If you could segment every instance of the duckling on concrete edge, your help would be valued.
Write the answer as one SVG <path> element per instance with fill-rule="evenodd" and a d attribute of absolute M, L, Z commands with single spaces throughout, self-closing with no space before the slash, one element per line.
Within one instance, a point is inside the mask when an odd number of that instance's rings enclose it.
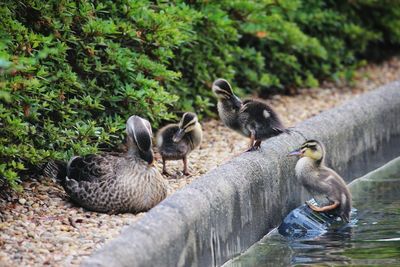
<path fill-rule="evenodd" d="M 261 100 L 257 99 L 249 99 L 242 101 L 235 95 L 229 82 L 224 79 L 218 79 L 213 82 L 212 89 L 218 100 L 218 104 L 217 105 L 219 116 L 225 125 L 229 128 L 245 136 L 250 138 L 250 144 L 247 151 L 251 151 L 259 149 L 262 141 L 285 132 L 290 133 L 283 125 L 276 112 L 267 104 Z"/>

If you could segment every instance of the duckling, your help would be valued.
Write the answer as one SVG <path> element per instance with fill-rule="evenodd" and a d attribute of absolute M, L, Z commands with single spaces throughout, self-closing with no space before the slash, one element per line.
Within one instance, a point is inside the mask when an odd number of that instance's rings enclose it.
<path fill-rule="evenodd" d="M 190 175 L 188 170 L 187 157 L 193 150 L 199 146 L 202 140 L 202 129 L 201 125 L 198 121 L 196 114 L 189 112 L 185 112 L 182 117 L 179 124 L 171 124 L 167 125 L 158 131 L 156 139 L 158 150 L 161 155 L 163 164 L 163 174 L 169 175 L 166 169 L 166 160 L 183 160 L 184 167 L 183 172 L 186 175 Z"/>
<path fill-rule="evenodd" d="M 242 101 L 233 93 L 231 85 L 224 79 L 216 79 L 212 85 L 212 89 L 218 100 L 217 106 L 219 115 L 224 124 L 228 127 L 245 136 L 250 138 L 250 144 L 247 151 L 251 151 L 259 149 L 262 141 L 269 138 L 280 134 L 284 132 L 289 132 L 283 125 L 276 112 L 268 105 L 260 100 L 254 99 L 249 99 Z"/>
<path fill-rule="evenodd" d="M 83 156 L 77 156 L 70 159 L 68 163 L 64 162 L 56 162 L 52 161 L 48 163 L 44 170 L 44 174 L 59 181 L 73 202 L 89 210 L 98 212 L 111 213 L 119 213 L 130 212 L 135 213 L 148 210 L 160 202 L 167 196 L 168 190 L 168 185 L 153 163 L 153 158 L 152 143 L 151 139 L 152 135 L 151 125 L 148 121 L 138 116 L 131 116 L 126 123 L 127 141 L 127 147 L 128 149 L 126 153 L 112 153 L 94 154 Z"/>
<path fill-rule="evenodd" d="M 306 202 L 311 209 L 318 212 L 322 212 L 333 211 L 346 222 L 349 222 L 352 203 L 351 200 L 351 194 L 343 178 L 333 170 L 327 167 L 324 162 L 325 156 L 326 155 L 324 146 L 319 141 L 313 140 L 308 140 L 300 148 L 289 153 L 290 156 L 300 156 L 295 168 L 295 172 L 297 177 L 301 183 L 318 202 L 321 205 L 329 204 L 328 205 L 320 207 L 314 205 L 310 203 Z"/>

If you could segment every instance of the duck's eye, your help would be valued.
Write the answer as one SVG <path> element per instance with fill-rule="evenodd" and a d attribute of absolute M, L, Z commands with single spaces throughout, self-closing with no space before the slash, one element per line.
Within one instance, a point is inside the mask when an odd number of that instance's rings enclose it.
<path fill-rule="evenodd" d="M 316 151 L 317 149 L 317 147 L 315 146 L 309 146 L 308 148 L 312 150 L 312 151 Z"/>
<path fill-rule="evenodd" d="M 185 130 L 195 125 L 195 122 L 193 122 L 189 124 L 184 127 Z"/>

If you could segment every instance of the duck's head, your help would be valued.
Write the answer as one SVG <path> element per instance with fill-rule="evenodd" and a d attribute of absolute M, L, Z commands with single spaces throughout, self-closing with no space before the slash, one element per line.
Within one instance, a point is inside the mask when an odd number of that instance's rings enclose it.
<path fill-rule="evenodd" d="M 220 79 L 215 80 L 212 85 L 212 90 L 218 99 L 218 100 L 231 102 L 235 107 L 239 108 L 242 106 L 242 102 L 237 96 L 233 94 L 232 88 L 228 81 L 220 78 Z"/>
<path fill-rule="evenodd" d="M 183 138 L 185 134 L 190 132 L 194 130 L 196 127 L 198 123 L 198 120 L 197 115 L 191 112 L 187 112 L 185 113 L 184 113 L 181 120 L 180 121 L 179 126 L 179 130 L 174 134 L 173 139 L 174 142 L 179 142 Z"/>
<path fill-rule="evenodd" d="M 325 152 L 324 145 L 323 147 L 322 143 L 316 140 L 309 140 L 304 143 L 303 143 L 301 147 L 293 151 L 288 154 L 290 156 L 294 156 L 307 157 L 317 162 L 322 162 Z"/>
<path fill-rule="evenodd" d="M 149 164 L 153 164 L 154 158 L 152 148 L 152 131 L 151 126 L 149 121 L 138 116 L 134 115 L 129 118 L 126 124 L 126 129 L 128 140 L 129 149 L 137 152 L 141 158 Z"/>

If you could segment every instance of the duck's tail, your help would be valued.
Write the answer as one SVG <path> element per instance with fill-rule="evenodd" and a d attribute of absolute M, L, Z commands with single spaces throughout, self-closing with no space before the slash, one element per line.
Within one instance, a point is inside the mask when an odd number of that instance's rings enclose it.
<path fill-rule="evenodd" d="M 347 196 L 342 200 L 342 201 L 340 209 L 340 216 L 344 221 L 348 223 L 350 220 L 350 215 L 352 206 L 351 195 L 348 191 L 345 195 Z"/>
<path fill-rule="evenodd" d="M 61 184 L 64 184 L 67 174 L 67 163 L 63 161 L 57 160 L 51 160 L 43 164 L 42 172 L 44 176 L 46 176 L 57 182 Z"/>

